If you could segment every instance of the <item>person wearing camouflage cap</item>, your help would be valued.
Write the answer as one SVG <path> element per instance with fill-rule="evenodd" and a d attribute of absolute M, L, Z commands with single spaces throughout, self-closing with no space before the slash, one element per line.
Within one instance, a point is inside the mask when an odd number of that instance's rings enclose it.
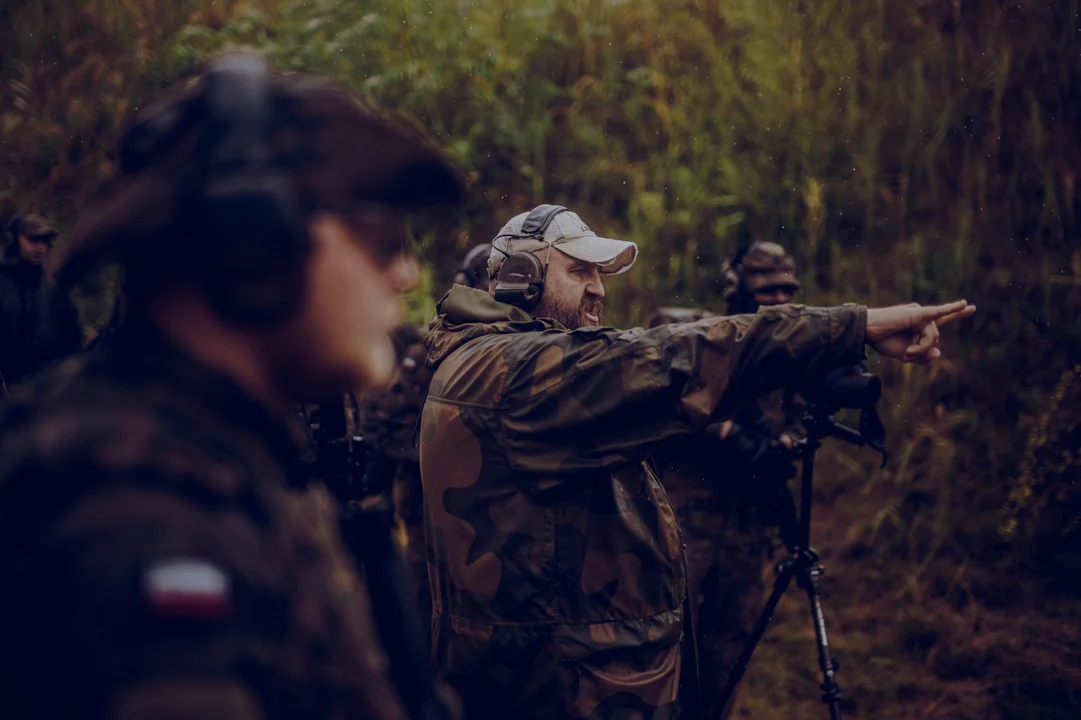
<path fill-rule="evenodd" d="M 939 356 L 937 324 L 972 314 L 965 301 L 932 308 L 794 307 L 763 308 L 759 313 L 624 331 L 603 326 L 605 278 L 631 269 L 639 251 L 634 243 L 597 236 L 575 212 L 546 204 L 512 218 L 492 241 L 489 292 L 456 285 L 442 298 L 426 338 L 433 375 L 420 424 L 420 452 L 433 605 L 433 651 L 446 680 L 460 693 L 467 716 L 522 718 L 674 718 L 679 711 L 686 586 L 681 532 L 668 497 L 647 461 L 661 441 L 730 419 L 741 407 L 785 382 L 806 383 L 862 357 L 866 345 L 897 359 L 927 364 Z M 692 694 L 681 701 L 690 709 L 696 705 Z"/>
<path fill-rule="evenodd" d="M 760 241 L 752 244 L 744 251 L 737 254 L 726 262 L 722 270 L 725 282 L 724 295 L 730 314 L 753 313 L 761 306 L 777 305 L 789 302 L 801 287 L 796 275 L 796 267 L 793 257 L 780 245 L 773 242 Z"/>
<path fill-rule="evenodd" d="M 77 350 L 82 344 L 82 332 L 77 311 L 68 294 L 48 279 L 42 269 L 59 234 L 42 216 L 18 213 L 9 222 L 5 230 L 0 267 L 0 373 L 7 386 L 11 387 Z"/>
<path fill-rule="evenodd" d="M 388 382 L 397 363 L 391 333 L 399 321 L 400 297 L 417 279 L 416 261 L 405 252 L 405 214 L 431 205 L 461 201 L 461 180 L 439 151 L 414 132 L 377 115 L 346 90 L 314 75 L 275 73 L 260 56 L 246 53 L 217 57 L 191 82 L 179 83 L 137 114 L 120 141 L 121 177 L 108 194 L 82 213 L 70 241 L 54 252 L 52 272 L 67 284 L 108 262 L 123 268 L 124 318 L 108 341 L 23 385 L 0 410 L 0 651 L 5 661 L 0 690 L 10 717 L 295 719 L 432 717 L 416 682 L 400 693 L 392 682 L 371 611 L 373 602 L 342 543 L 338 500 L 313 483 L 299 462 L 301 433 L 295 422 L 297 404 Z"/>
<path fill-rule="evenodd" d="M 697 434 L 681 436 L 665 442 L 653 459 L 681 526 L 686 546 L 687 584 L 699 663 L 702 703 L 706 717 L 722 720 L 733 713 L 734 698 L 723 698 L 730 672 L 754 626 L 764 602 L 762 573 L 771 543 L 766 529 L 777 523 L 791 503 L 785 483 L 795 470 L 788 447 L 802 432 L 781 406 L 783 391 L 775 391 L 742 408 L 730 421 L 714 424 Z M 748 312 L 789 302 L 799 287 L 792 258 L 776 243 L 759 243 L 724 265 L 729 315 Z M 694 308 L 659 307 L 645 321 L 648 328 L 716 316 L 711 311 Z"/>

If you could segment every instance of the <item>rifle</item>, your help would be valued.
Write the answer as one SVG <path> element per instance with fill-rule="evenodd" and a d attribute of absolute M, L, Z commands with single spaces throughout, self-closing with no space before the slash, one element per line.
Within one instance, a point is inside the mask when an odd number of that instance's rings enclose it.
<path fill-rule="evenodd" d="M 391 492 L 397 461 L 367 447 L 363 435 L 348 433 L 345 405 L 339 397 L 319 405 L 318 422 L 310 424 L 315 444 L 315 472 L 342 504 L 341 529 L 343 538 L 366 580 L 376 625 L 389 660 L 391 677 L 411 720 L 451 720 L 455 715 L 439 695 L 420 620 L 413 608 L 416 600 L 409 591 L 408 572 L 394 540 L 396 521 Z"/>

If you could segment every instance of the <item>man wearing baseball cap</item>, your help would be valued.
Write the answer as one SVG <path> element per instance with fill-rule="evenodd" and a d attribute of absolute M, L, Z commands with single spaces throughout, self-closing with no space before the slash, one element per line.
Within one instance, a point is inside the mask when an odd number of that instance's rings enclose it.
<path fill-rule="evenodd" d="M 46 278 L 43 268 L 58 233 L 42 216 L 18 213 L 8 223 L 5 232 L 0 269 L 0 371 L 7 386 L 12 386 L 78 349 L 83 341 L 77 312 L 68 295 Z"/>
<path fill-rule="evenodd" d="M 937 326 L 975 312 L 963 301 L 942 306 L 808 308 L 788 305 L 764 308 L 759 313 L 625 331 L 603 327 L 604 276 L 629 270 L 638 255 L 635 243 L 596 235 L 579 216 L 558 205 L 543 205 L 510 220 L 492 241 L 489 292 L 455 285 L 440 302 L 427 338 L 432 380 L 419 432 L 433 615 L 433 651 L 447 681 L 459 691 L 468 717 L 561 718 L 675 718 L 681 707 L 692 718 L 701 710 L 693 671 L 680 688 L 681 665 L 693 661 L 693 642 L 683 646 L 686 590 L 682 540 L 673 509 L 647 460 L 661 441 L 730 418 L 740 407 L 786 382 L 798 387 L 863 357 L 865 345 L 902 361 L 926 364 L 939 357 Z"/>
<path fill-rule="evenodd" d="M 596 283 L 587 284 L 580 300 L 574 305 L 574 293 L 566 294 L 558 290 L 562 285 L 563 273 L 554 272 L 552 280 L 557 290 L 541 294 L 534 315 L 555 319 L 569 329 L 600 325 L 603 317 L 603 303 L 604 291 L 599 276 L 620 274 L 629 270 L 637 258 L 638 248 L 634 242 L 600 237 L 589 228 L 578 215 L 568 210 L 559 210 L 552 215 L 549 223 L 540 234 L 523 234 L 523 227 L 532 215 L 525 212 L 511 219 L 493 239 L 488 267 L 493 286 L 505 259 L 512 253 L 542 253 L 546 263 L 551 262 L 551 249 L 558 249 L 555 262 L 560 266 L 569 262 L 569 274 L 580 276 L 585 268 L 595 268 Z"/>

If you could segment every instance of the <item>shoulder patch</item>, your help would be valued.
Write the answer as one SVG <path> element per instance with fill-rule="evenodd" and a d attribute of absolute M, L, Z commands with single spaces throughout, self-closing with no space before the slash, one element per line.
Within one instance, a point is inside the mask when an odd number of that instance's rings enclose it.
<path fill-rule="evenodd" d="M 143 578 L 144 592 L 148 606 L 154 615 L 165 618 L 221 618 L 227 616 L 231 610 L 230 593 L 230 579 L 222 569 L 206 560 L 197 558 L 168 558 L 154 563 L 147 568 Z"/>

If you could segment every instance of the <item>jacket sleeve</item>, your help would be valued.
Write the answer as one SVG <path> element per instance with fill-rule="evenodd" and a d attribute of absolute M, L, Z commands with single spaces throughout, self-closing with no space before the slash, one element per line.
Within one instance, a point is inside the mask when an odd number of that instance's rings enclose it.
<path fill-rule="evenodd" d="M 784 385 L 801 387 L 838 367 L 862 360 L 866 325 L 866 307 L 812 308 L 790 305 L 760 309 L 757 314 L 711 318 L 692 323 L 666 325 L 648 330 L 587 329 L 568 332 L 525 333 L 513 336 L 504 352 L 510 371 L 501 402 L 501 429 L 510 464 L 521 470 L 544 472 L 582 470 L 645 459 L 660 441 L 732 417 L 740 408 L 761 395 Z"/>

